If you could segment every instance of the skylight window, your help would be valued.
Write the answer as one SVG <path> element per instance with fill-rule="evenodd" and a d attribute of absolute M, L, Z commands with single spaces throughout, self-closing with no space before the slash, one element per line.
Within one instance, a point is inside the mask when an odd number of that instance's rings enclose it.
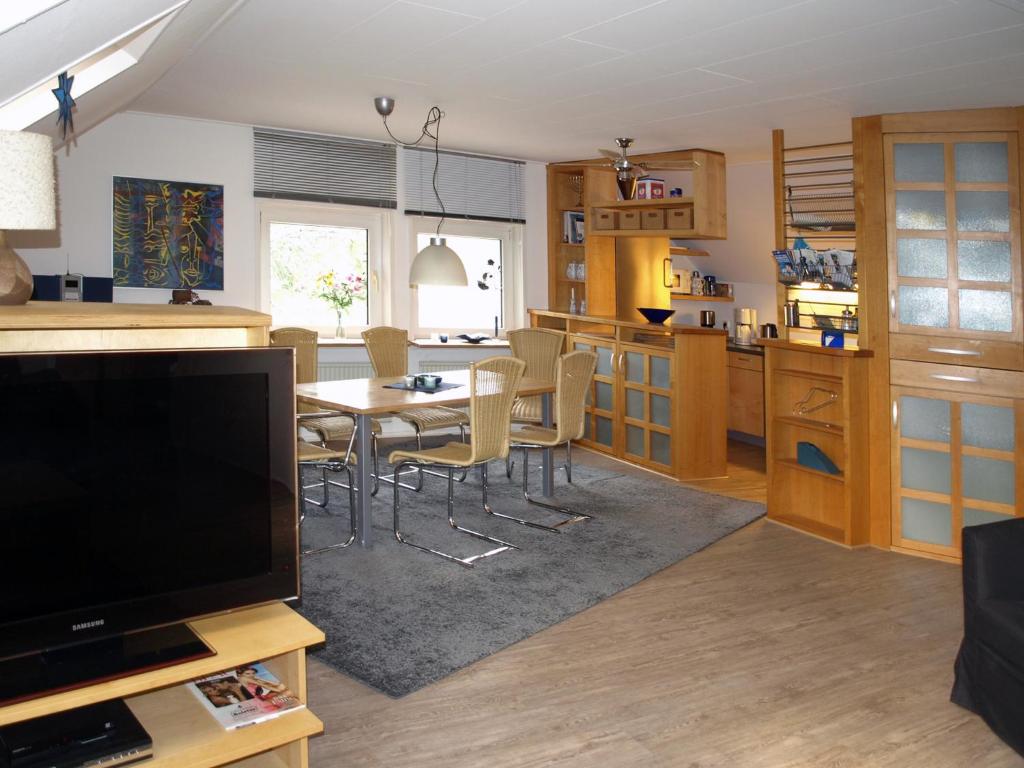
<path fill-rule="evenodd" d="M 71 96 L 78 98 L 136 64 L 188 0 L 184 1 L 68 67 L 66 71 L 75 77 Z M 58 72 L 0 106 L 0 129 L 13 130 L 23 130 L 57 110 L 57 102 L 52 93 L 57 81 Z M 60 3 L 38 0 L 28 5 L 39 6 L 39 10 L 26 16 L 30 18 L 50 6 Z M 0 27 L 6 22 L 6 17 L 0 15 Z M 26 14 L 20 9 L 18 17 Z"/>

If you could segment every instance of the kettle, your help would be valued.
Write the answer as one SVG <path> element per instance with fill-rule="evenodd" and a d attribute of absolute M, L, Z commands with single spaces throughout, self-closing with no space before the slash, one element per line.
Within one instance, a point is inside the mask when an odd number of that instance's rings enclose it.
<path fill-rule="evenodd" d="M 760 336 L 765 339 L 774 338 L 778 338 L 778 328 L 776 324 L 772 323 L 765 323 L 760 326 Z"/>

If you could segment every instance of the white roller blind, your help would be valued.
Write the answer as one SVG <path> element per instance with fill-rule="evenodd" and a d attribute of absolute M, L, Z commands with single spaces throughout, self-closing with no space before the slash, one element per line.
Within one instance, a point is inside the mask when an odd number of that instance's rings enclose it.
<path fill-rule="evenodd" d="M 450 152 L 441 152 L 438 173 L 438 188 L 448 217 L 495 221 L 525 222 L 523 194 L 523 162 Z M 420 215 L 442 215 L 432 185 L 435 160 L 433 149 L 403 149 L 404 207 L 406 213 Z"/>
<path fill-rule="evenodd" d="M 397 208 L 397 187 L 396 149 L 393 144 L 322 135 L 254 128 L 254 195 L 260 197 L 339 203 L 392 208 Z"/>

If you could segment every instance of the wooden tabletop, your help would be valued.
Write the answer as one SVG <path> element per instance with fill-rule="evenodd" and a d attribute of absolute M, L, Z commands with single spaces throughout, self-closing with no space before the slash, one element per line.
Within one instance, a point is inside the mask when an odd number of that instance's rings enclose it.
<path fill-rule="evenodd" d="M 296 394 L 300 401 L 313 404 L 322 408 L 362 414 L 381 414 L 432 406 L 456 406 L 468 404 L 470 397 L 468 369 L 439 373 L 444 383 L 457 383 L 463 386 L 437 392 L 432 394 L 388 388 L 383 385 L 402 381 L 403 377 L 340 380 L 301 384 L 296 385 Z M 516 395 L 521 397 L 554 392 L 555 383 L 523 377 Z"/>

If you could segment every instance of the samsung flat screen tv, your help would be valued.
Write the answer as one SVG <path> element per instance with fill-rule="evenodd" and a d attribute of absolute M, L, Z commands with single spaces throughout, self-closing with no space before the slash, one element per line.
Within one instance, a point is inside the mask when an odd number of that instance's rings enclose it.
<path fill-rule="evenodd" d="M 200 616 L 298 596 L 298 575 L 293 350 L 282 348 L 21 354 L 0 355 L 0 562 L 5 570 L 0 595 L 0 701 L 9 701 L 129 672 L 138 667 L 161 666 L 208 652 L 181 623 Z"/>

